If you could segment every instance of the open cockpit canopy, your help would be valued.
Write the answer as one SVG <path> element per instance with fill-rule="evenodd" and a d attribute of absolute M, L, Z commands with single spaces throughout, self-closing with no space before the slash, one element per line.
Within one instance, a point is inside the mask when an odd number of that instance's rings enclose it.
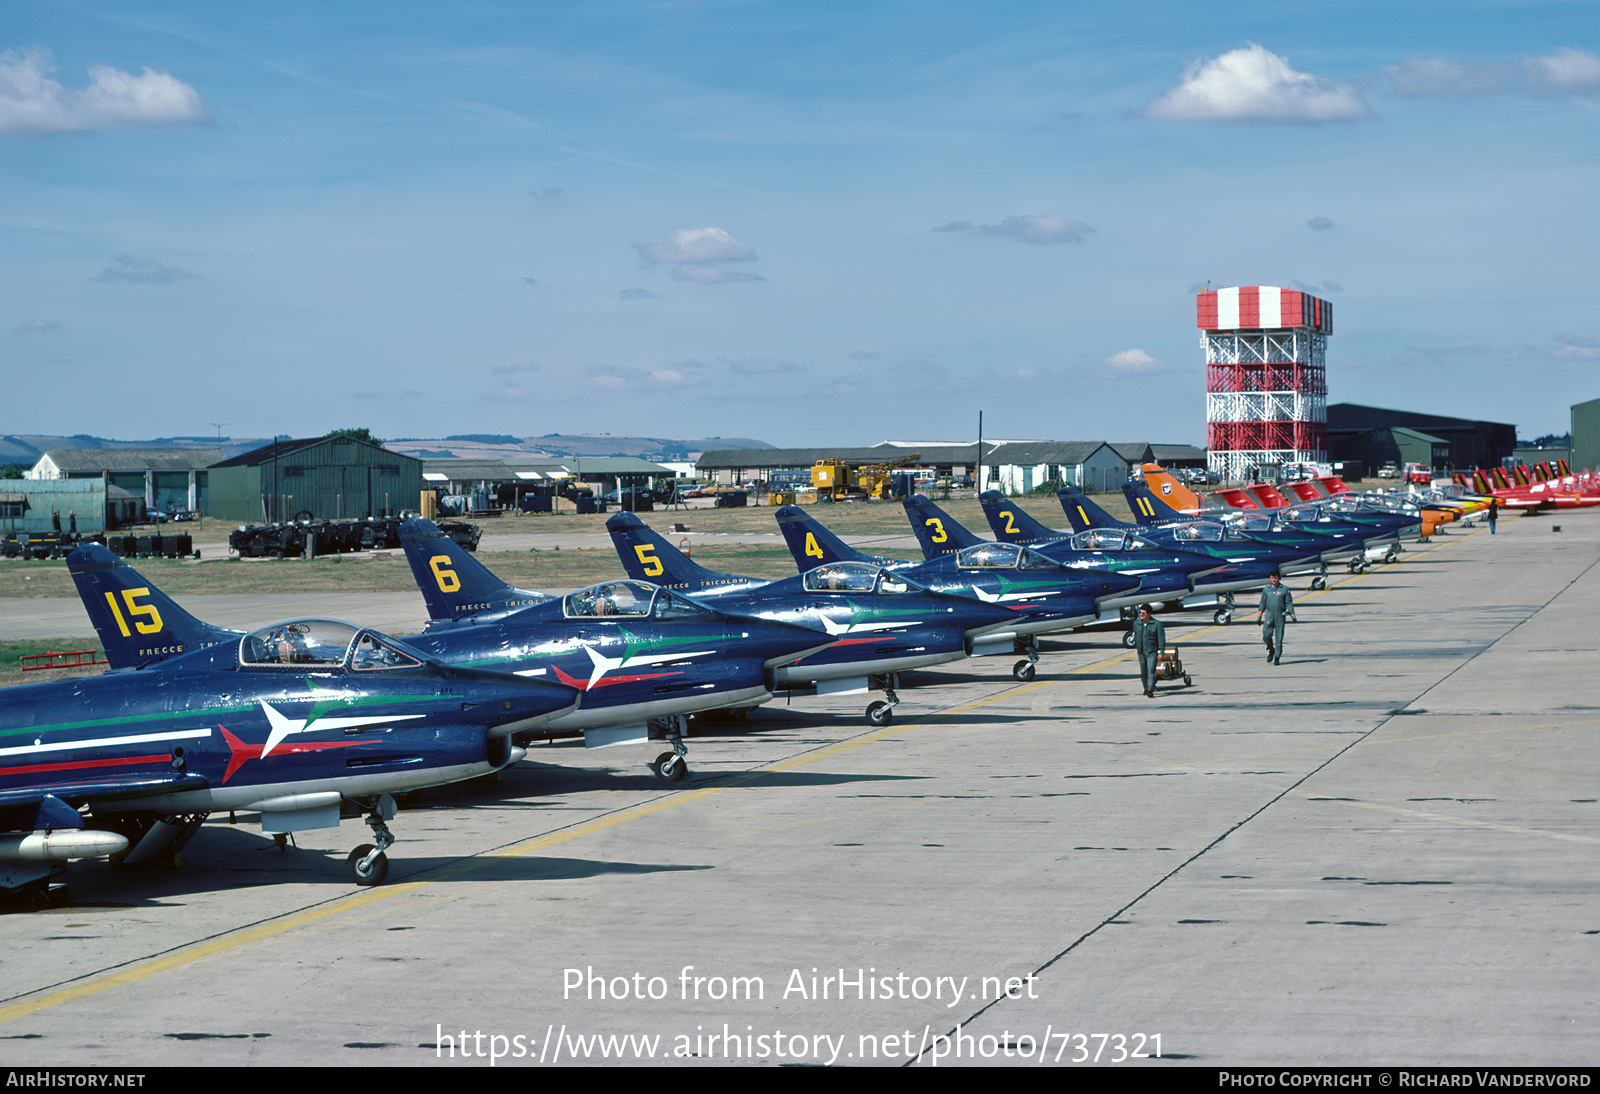
<path fill-rule="evenodd" d="M 426 662 L 423 655 L 388 635 L 342 621 L 322 619 L 301 619 L 271 625 L 245 635 L 238 645 L 239 666 L 246 668 L 287 668 L 368 672 L 419 668 Z"/>

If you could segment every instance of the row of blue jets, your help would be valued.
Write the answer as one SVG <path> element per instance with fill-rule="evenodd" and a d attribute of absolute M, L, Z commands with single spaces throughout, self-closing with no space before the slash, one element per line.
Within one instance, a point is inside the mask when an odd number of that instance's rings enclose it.
<path fill-rule="evenodd" d="M 497 771 L 521 758 L 531 741 L 580 733 L 591 747 L 665 738 L 672 747 L 651 764 L 658 777 L 674 783 L 688 774 L 683 740 L 689 715 L 720 708 L 743 711 L 797 687 L 838 694 L 883 689 L 865 715 L 876 726 L 890 723 L 902 673 L 978 655 L 1022 653 L 1012 672 L 1022 681 L 1034 677 L 1039 637 L 1119 616 L 1133 604 L 1222 596 L 1265 583 L 1267 571 L 1335 561 L 1360 529 L 1219 531 L 1142 497 L 1130 499 L 1143 527 L 1123 528 L 1075 491 L 1061 497 L 1074 533 L 1053 532 L 993 492 L 982 499 L 998 542 L 981 540 L 920 495 L 904 505 L 926 559 L 918 563 L 857 553 L 796 506 L 776 513 L 799 573 L 771 581 L 706 570 L 626 512 L 607 522 L 628 577 L 558 597 L 508 586 L 426 520 L 410 520 L 402 530 L 403 548 L 430 615 L 424 631 L 403 641 L 343 622 L 304 618 L 240 633 L 202 623 L 101 546 L 81 547 L 67 563 L 112 668 L 102 677 L 8 689 L 0 720 L 0 890 L 43 898 L 69 859 L 113 854 L 129 865 L 174 856 L 212 812 L 257 812 L 272 835 L 337 825 L 341 815 L 365 816 L 375 840 L 349 853 L 349 876 L 363 886 L 384 880 L 395 794 Z"/>

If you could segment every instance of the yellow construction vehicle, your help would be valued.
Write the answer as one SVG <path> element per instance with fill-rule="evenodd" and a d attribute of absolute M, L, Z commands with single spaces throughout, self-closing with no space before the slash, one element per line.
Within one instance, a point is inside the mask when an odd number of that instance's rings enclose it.
<path fill-rule="evenodd" d="M 842 461 L 834 459 L 823 459 L 815 462 L 811 470 L 811 480 L 819 501 L 826 500 L 838 500 L 848 496 L 854 492 L 855 477 L 849 466 Z"/>

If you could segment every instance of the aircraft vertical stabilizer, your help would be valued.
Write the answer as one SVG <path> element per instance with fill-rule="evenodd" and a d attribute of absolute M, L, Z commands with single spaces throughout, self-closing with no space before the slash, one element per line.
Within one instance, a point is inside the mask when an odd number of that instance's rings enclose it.
<path fill-rule="evenodd" d="M 785 505 L 776 510 L 774 515 L 799 570 L 804 572 L 818 566 L 843 561 L 857 561 L 889 563 L 898 561 L 865 554 L 850 547 L 799 506 Z"/>
<path fill-rule="evenodd" d="M 1177 510 L 1165 499 L 1152 490 L 1146 481 L 1135 480 L 1124 484 L 1123 491 L 1137 523 L 1141 526 L 1149 526 L 1184 520 L 1188 515 Z"/>
<path fill-rule="evenodd" d="M 546 594 L 515 588 L 502 581 L 429 520 L 414 517 L 401 525 L 399 538 L 432 620 L 453 620 L 504 614 L 549 599 Z"/>
<path fill-rule="evenodd" d="M 675 590 L 691 592 L 732 586 L 765 584 L 763 579 L 712 571 L 696 564 L 664 538 L 649 528 L 634 513 L 623 511 L 607 519 L 606 526 L 629 578 L 647 581 Z"/>
<path fill-rule="evenodd" d="M 923 495 L 916 494 L 903 500 L 908 519 L 926 559 L 930 560 L 954 553 L 964 548 L 985 542 L 966 529 Z"/>
<path fill-rule="evenodd" d="M 1092 528 L 1112 528 L 1125 526 L 1124 524 L 1096 504 L 1085 494 L 1073 486 L 1063 486 L 1057 492 L 1057 497 L 1075 533 Z"/>
<path fill-rule="evenodd" d="M 91 543 L 72 551 L 67 560 L 69 571 L 113 670 L 146 665 L 208 646 L 239 639 L 240 633 L 219 628 L 196 619 L 103 545 Z"/>
<path fill-rule="evenodd" d="M 1204 508 L 1203 500 L 1168 472 L 1155 463 L 1145 463 L 1141 469 L 1146 482 L 1152 490 L 1168 500 L 1170 505 L 1184 515 L 1195 515 L 1201 513 Z"/>
<path fill-rule="evenodd" d="M 1002 542 L 1028 545 L 1065 539 L 1069 534 L 1045 526 L 1020 508 L 1014 500 L 1003 497 L 1000 492 L 991 490 L 983 493 L 979 498 L 985 515 L 997 539 Z"/>

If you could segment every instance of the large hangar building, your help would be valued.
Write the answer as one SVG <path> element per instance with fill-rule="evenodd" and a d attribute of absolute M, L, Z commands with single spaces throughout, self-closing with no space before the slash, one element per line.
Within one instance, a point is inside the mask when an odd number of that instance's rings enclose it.
<path fill-rule="evenodd" d="M 285 521 L 307 513 L 321 519 L 338 519 L 388 515 L 418 507 L 423 481 L 423 461 L 362 440 L 340 435 L 279 441 L 212 465 L 210 472 L 210 516 L 232 521 Z"/>
<path fill-rule="evenodd" d="M 1359 460 L 1368 472 L 1390 461 L 1401 467 L 1407 462 L 1425 462 L 1437 470 L 1497 467 L 1516 449 L 1516 426 L 1512 424 L 1463 419 L 1439 415 L 1342 403 L 1327 406 L 1327 432 L 1330 458 L 1336 461 Z"/>

